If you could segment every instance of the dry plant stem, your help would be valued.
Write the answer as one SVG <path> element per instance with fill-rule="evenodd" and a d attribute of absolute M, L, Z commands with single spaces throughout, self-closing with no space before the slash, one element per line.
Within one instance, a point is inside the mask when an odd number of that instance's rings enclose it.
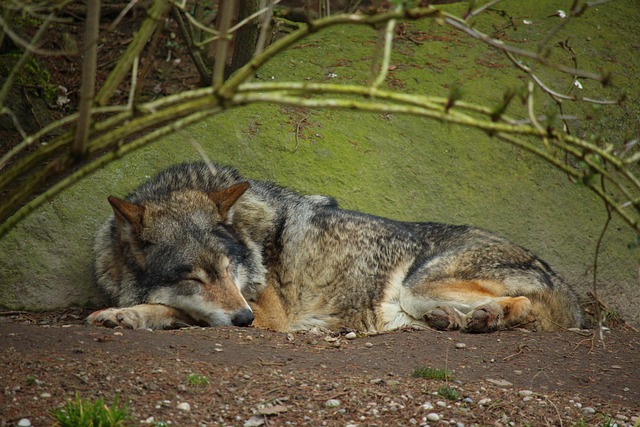
<path fill-rule="evenodd" d="M 278 0 L 261 0 L 261 7 L 264 1 L 267 1 L 268 5 L 266 6 L 266 10 L 262 18 L 260 26 L 260 32 L 254 53 L 254 56 L 259 54 L 263 51 L 266 44 L 268 31 L 270 27 L 270 23 L 273 15 L 273 9 L 274 5 L 280 1 Z"/>
<path fill-rule="evenodd" d="M 338 24 L 379 25 L 393 19 L 418 19 L 426 17 L 444 17 L 443 13 L 432 7 L 399 12 L 395 11 L 373 16 L 351 15 L 334 16 L 314 22 L 275 42 L 254 58 L 216 91 L 210 87 L 182 93 L 137 106 L 136 111 L 120 111 L 111 117 L 95 123 L 93 139 L 89 146 L 89 154 L 105 150 L 113 150 L 58 183 L 29 203 L 0 227 L 0 235 L 5 233 L 30 211 L 80 178 L 116 158 L 168 133 L 222 110 L 257 102 L 265 102 L 317 108 L 323 107 L 378 112 L 394 112 L 419 116 L 479 129 L 502 140 L 530 151 L 578 179 L 582 178 L 582 171 L 569 167 L 538 144 L 527 141 L 530 137 L 536 139 L 547 138 L 563 150 L 569 150 L 600 174 L 603 170 L 599 162 L 591 158 L 598 154 L 605 164 L 616 170 L 621 167 L 619 175 L 601 175 L 618 186 L 629 185 L 639 189 L 637 177 L 624 168 L 624 163 L 609 151 L 581 139 L 552 130 L 541 131 L 532 126 L 520 124 L 504 116 L 495 121 L 491 119 L 491 109 L 460 101 L 452 108 L 445 110 L 446 99 L 434 97 L 416 97 L 377 90 L 371 98 L 371 87 L 310 84 L 245 84 L 255 71 L 277 54 L 312 33 Z M 28 174 L 42 161 L 56 155 L 54 163 L 61 166 L 68 165 L 69 157 L 64 151 L 73 139 L 69 131 L 33 154 L 18 161 L 0 177 L 0 190 L 14 177 Z M 601 197 L 640 234 L 638 219 L 617 200 L 598 186 L 586 181 L 585 185 Z M 1 202 L 0 209 L 5 213 L 37 191 L 37 185 L 21 188 L 10 200 Z M 348 99 L 306 99 L 303 94 L 339 94 Z M 120 147 L 121 142 L 150 128 L 161 127 Z M 45 171 L 37 174 L 35 181 L 47 176 Z M 259 87 L 264 93 L 256 92 Z"/>
<path fill-rule="evenodd" d="M 183 18 L 183 14 L 187 14 L 175 5 L 172 8 L 174 18 L 178 24 L 178 26 L 187 46 L 187 50 L 195 65 L 201 78 L 201 82 L 207 85 L 211 84 L 212 71 L 205 62 L 202 56 L 201 50 L 196 46 L 196 42 L 194 40 L 193 33 L 189 28 Z"/>
<path fill-rule="evenodd" d="M 596 80 L 600 82 L 604 82 L 605 78 L 599 75 L 554 63 L 550 61 L 542 55 L 508 45 L 481 32 L 474 28 L 469 26 L 459 18 L 450 14 L 442 13 L 444 22 L 453 27 L 481 41 L 500 50 L 521 56 L 530 58 L 541 64 L 565 73 L 579 77 Z"/>
<path fill-rule="evenodd" d="M 391 53 L 392 50 L 393 34 L 396 22 L 396 19 L 390 19 L 387 23 L 384 33 L 384 41 L 383 58 L 377 78 L 373 82 L 371 88 L 372 94 L 385 80 L 387 76 L 390 63 Z"/>
<path fill-rule="evenodd" d="M 212 84 L 215 89 L 220 88 L 224 80 L 224 73 L 226 64 L 227 54 L 229 46 L 229 41 L 230 33 L 228 33 L 233 15 L 235 1 L 229 0 L 221 1 L 221 17 L 219 27 L 218 29 L 221 35 L 217 42 L 216 54 L 216 58 L 214 63 L 213 72 Z"/>
<path fill-rule="evenodd" d="M 532 70 L 516 58 L 509 52 L 505 52 L 506 56 L 511 60 L 513 64 L 523 71 L 528 74 L 531 79 L 535 82 L 537 86 L 553 98 L 558 100 L 581 101 L 595 104 L 608 105 L 616 105 L 621 102 L 617 100 L 605 100 L 567 95 L 556 91 L 547 86 L 543 81 L 532 72 Z"/>
<path fill-rule="evenodd" d="M 608 205 L 605 202 L 605 206 L 607 213 L 607 218 L 597 241 L 595 249 L 593 265 L 593 294 L 597 299 L 597 281 L 598 259 L 602 242 L 605 234 L 612 219 L 611 212 Z M 604 337 L 603 313 L 601 312 L 600 305 L 596 303 L 596 314 L 598 321 L 598 326 L 600 341 L 602 342 L 603 348 L 606 348 Z M 603 177 L 600 182 L 604 192 L 605 181 Z"/>
<path fill-rule="evenodd" d="M 250 62 L 239 70 L 222 86 L 218 92 L 220 96 L 227 98 L 231 96 L 236 90 L 239 85 L 247 81 L 254 73 L 258 69 L 279 53 L 311 34 L 332 26 L 344 24 L 352 24 L 372 26 L 387 22 L 391 19 L 398 19 L 417 20 L 423 18 L 440 16 L 441 12 L 435 8 L 429 7 L 416 9 L 390 12 L 369 16 L 356 14 L 331 16 L 320 20 L 315 21 L 289 34 L 288 36 L 278 40 L 266 48 L 262 54 L 253 57 Z"/>
<path fill-rule="evenodd" d="M 88 0 L 85 26 L 85 40 L 80 97 L 79 114 L 75 131 L 75 139 L 72 148 L 73 157 L 80 158 L 85 154 L 91 120 L 91 109 L 95 92 L 95 83 L 97 63 L 97 43 L 99 36 L 99 28 L 101 0 Z"/>
<path fill-rule="evenodd" d="M 140 27 L 129 46 L 114 69 L 110 74 L 96 97 L 96 104 L 102 106 L 106 105 L 131 68 L 135 57 L 139 57 L 140 53 L 151 37 L 162 17 L 166 14 L 169 9 L 170 4 L 169 0 L 154 0 L 152 7 L 148 10 L 148 15 Z"/>
<path fill-rule="evenodd" d="M 0 107 L 0 116 L 7 114 L 11 119 L 16 129 L 23 139 L 27 138 L 28 136 L 22 126 L 18 118 L 13 111 L 6 107 Z M 4 163 L 0 162 L 0 171 L 2 168 Z"/>
<path fill-rule="evenodd" d="M 53 185 L 45 192 L 37 196 L 4 222 L 0 226 L 0 239 L 4 236 L 24 218 L 44 203 L 51 200 L 63 191 L 90 174 L 123 156 L 147 145 L 157 139 L 175 132 L 193 123 L 220 112 L 221 108 L 212 108 L 203 110 L 159 128 L 134 141 L 115 150 L 105 154 Z"/>

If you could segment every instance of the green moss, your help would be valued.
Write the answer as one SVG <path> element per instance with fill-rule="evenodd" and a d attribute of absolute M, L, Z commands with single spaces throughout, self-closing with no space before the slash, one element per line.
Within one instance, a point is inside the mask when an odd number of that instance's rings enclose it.
<path fill-rule="evenodd" d="M 16 77 L 14 81 L 14 85 L 21 86 L 35 94 L 42 93 L 46 99 L 51 100 L 55 99 L 56 91 L 56 86 L 51 83 L 51 74 L 44 68 L 40 64 L 35 58 L 29 58 L 21 71 Z M 0 77 L 8 77 L 15 64 L 17 63 L 22 54 L 18 53 L 9 53 L 0 55 Z"/>
<path fill-rule="evenodd" d="M 96 297 L 91 278 L 91 239 L 96 228 L 110 214 L 107 195 L 123 196 L 158 171 L 176 162 L 200 159 L 191 142 L 198 142 L 213 161 L 234 165 L 247 177 L 271 180 L 307 194 L 329 194 L 344 207 L 403 220 L 471 224 L 496 231 L 541 256 L 584 295 L 592 279 L 584 274 L 592 268 L 594 247 L 606 217 L 606 210 L 593 194 L 541 160 L 510 145 L 492 139 L 481 132 L 408 116 L 359 113 L 352 111 L 316 110 L 270 105 L 249 105 L 212 117 L 107 166 L 33 214 L 0 243 L 0 275 L 0 304 L 10 307 L 49 307 L 79 304 Z M 570 23 L 550 44 L 555 59 L 566 60 L 566 51 L 553 46 L 569 37 L 580 67 L 594 71 L 613 70 L 619 86 L 601 87 L 592 81 L 584 81 L 584 94 L 615 98 L 626 91 L 629 103 L 620 107 L 594 107 L 564 102 L 564 113 L 593 119 L 569 122 L 575 135 L 603 134 L 605 142 L 618 144 L 639 128 L 640 61 L 627 46 L 628 35 L 640 33 L 634 0 L 621 0 L 603 5 Z M 506 88 L 520 89 L 523 84 L 513 66 L 504 56 L 434 21 L 407 24 L 405 31 L 415 41 L 396 37 L 388 85 L 396 90 L 447 97 L 454 82 L 461 85 L 463 100 L 497 107 Z M 370 28 L 352 26 L 321 32 L 271 61 L 258 72 L 258 81 L 313 81 L 363 84 L 369 81 L 376 31 Z M 600 284 L 606 285 L 608 302 L 627 318 L 638 317 L 633 303 L 640 295 L 635 279 L 636 261 L 640 252 L 635 235 L 616 218 L 605 235 L 599 264 Z M 504 37 L 519 47 L 535 47 L 542 34 L 560 22 L 548 15 L 570 3 L 524 0 L 507 5 L 518 29 L 507 28 Z M 475 19 L 477 24 L 488 33 L 504 26 L 509 18 L 493 12 Z M 540 70 L 541 75 L 557 89 L 568 90 L 572 77 Z M 509 106 L 508 115 L 524 117 L 524 108 L 517 96 Z M 535 94 L 541 108 L 552 110 L 558 106 L 542 93 Z M 446 6 L 448 10 L 463 11 L 467 3 Z"/>

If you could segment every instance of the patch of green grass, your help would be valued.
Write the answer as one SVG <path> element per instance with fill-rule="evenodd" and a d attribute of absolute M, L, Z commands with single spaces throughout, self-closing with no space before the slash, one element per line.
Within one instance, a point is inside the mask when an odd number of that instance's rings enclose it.
<path fill-rule="evenodd" d="M 437 394 L 449 400 L 456 401 L 460 399 L 460 393 L 456 390 L 450 387 L 444 386 L 438 389 Z"/>
<path fill-rule="evenodd" d="M 445 369 L 426 367 L 428 366 L 423 366 L 415 369 L 412 375 L 413 377 L 420 378 L 439 380 L 451 380 L 453 377 L 452 372 Z"/>
<path fill-rule="evenodd" d="M 195 386 L 204 386 L 209 384 L 209 380 L 208 377 L 199 375 L 200 374 L 191 373 L 193 374 L 189 374 L 187 378 L 190 385 Z"/>
<path fill-rule="evenodd" d="M 120 405 L 118 397 L 116 397 L 112 405 L 108 406 L 102 398 L 97 399 L 94 403 L 83 399 L 76 393 L 74 400 L 69 400 L 63 408 L 57 408 L 51 412 L 51 416 L 55 421 L 55 425 L 61 427 L 123 427 L 131 419 L 126 405 Z"/>

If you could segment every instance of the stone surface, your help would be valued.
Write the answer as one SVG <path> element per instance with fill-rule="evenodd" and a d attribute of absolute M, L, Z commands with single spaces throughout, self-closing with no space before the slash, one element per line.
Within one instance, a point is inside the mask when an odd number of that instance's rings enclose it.
<path fill-rule="evenodd" d="M 402 220 L 464 223 L 490 229 L 528 248 L 552 265 L 584 297 L 592 285 L 592 267 L 595 247 L 606 218 L 605 208 L 593 193 L 569 181 L 566 176 L 540 160 L 480 132 L 408 116 L 367 114 L 344 111 L 316 111 L 266 105 L 255 105 L 229 111 L 199 123 L 107 166 L 34 212 L 0 242 L 0 308 L 32 310 L 54 309 L 69 306 L 100 306 L 105 303 L 93 285 L 91 245 L 94 232 L 110 213 L 107 195 L 124 196 L 151 175 L 176 162 L 200 158 L 190 142 L 198 142 L 214 161 L 235 165 L 247 177 L 272 180 L 307 194 L 327 194 L 335 197 L 343 207 Z M 398 40 L 396 62 L 401 65 L 389 77 L 403 83 L 406 90 L 447 96 L 447 85 L 455 80 L 463 82 L 465 100 L 492 105 L 501 97 L 502 89 L 516 83 L 505 56 L 472 43 L 463 35 L 425 25 L 424 31 L 444 31 L 450 42 L 436 42 L 420 45 Z M 632 3 L 624 1 L 607 5 L 608 21 L 599 22 L 595 13 L 571 23 L 571 47 L 580 53 L 579 65 L 595 71 L 603 61 L 618 77 L 618 87 L 626 87 L 628 108 L 614 110 L 595 121 L 573 124 L 580 135 L 596 131 L 611 141 L 621 141 L 639 125 L 630 111 L 638 111 L 640 59 L 626 52 L 622 40 L 639 26 L 627 9 Z M 345 58 L 369 58 L 375 34 L 371 29 L 349 27 L 349 44 L 340 29 L 318 34 L 312 47 L 286 52 L 260 72 L 258 78 L 295 81 L 327 79 L 327 70 Z M 598 265 L 600 298 L 636 325 L 640 318 L 633 306 L 640 298 L 640 290 L 635 277 L 639 252 L 635 234 L 616 218 L 604 237 Z M 528 16 L 536 25 L 521 26 L 517 36 L 534 38 L 533 32 L 546 28 L 546 9 L 536 2 L 535 8 L 524 5 L 512 16 Z M 366 80 L 370 68 L 367 61 L 353 61 L 352 66 L 340 66 L 333 83 L 347 83 Z M 615 87 L 609 92 L 592 82 L 582 82 L 591 97 L 616 97 Z M 548 78 L 559 87 L 566 87 L 566 76 Z M 499 64 L 494 67 L 478 66 L 480 60 Z M 580 114 L 571 105 L 567 114 Z M 615 55 L 616 62 L 603 60 Z M 305 126 L 296 126 L 304 117 Z M 304 59 L 312 54 L 314 61 Z"/>

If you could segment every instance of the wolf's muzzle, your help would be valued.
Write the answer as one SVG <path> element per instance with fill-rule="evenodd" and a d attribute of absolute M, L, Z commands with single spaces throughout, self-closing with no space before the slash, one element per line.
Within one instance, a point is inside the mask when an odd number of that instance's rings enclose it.
<path fill-rule="evenodd" d="M 249 326 L 253 322 L 254 318 L 253 312 L 249 309 L 244 309 L 234 314 L 231 320 L 233 325 L 243 327 Z"/>

